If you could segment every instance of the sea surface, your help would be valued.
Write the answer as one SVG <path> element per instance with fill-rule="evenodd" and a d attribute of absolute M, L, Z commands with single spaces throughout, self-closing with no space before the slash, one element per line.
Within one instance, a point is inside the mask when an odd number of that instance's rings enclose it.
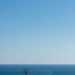
<path fill-rule="evenodd" d="M 29 75 L 75 75 L 75 65 L 0 65 L 0 75 L 24 75 L 24 69 L 28 69 L 29 73 Z"/>

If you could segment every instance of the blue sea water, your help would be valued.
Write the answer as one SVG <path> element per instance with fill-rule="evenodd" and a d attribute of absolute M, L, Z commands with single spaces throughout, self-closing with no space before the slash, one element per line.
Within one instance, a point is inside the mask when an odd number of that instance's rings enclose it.
<path fill-rule="evenodd" d="M 29 75 L 75 75 L 75 65 L 0 65 L 0 75 L 24 75 L 23 71 L 25 68 L 29 70 Z"/>

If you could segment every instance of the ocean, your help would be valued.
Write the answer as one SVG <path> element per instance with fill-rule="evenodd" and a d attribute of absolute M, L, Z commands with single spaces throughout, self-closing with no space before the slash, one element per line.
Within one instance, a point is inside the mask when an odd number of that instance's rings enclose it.
<path fill-rule="evenodd" d="M 0 65 L 0 75 L 26 75 L 24 73 L 24 69 L 28 69 L 29 75 L 75 75 L 75 65 L 18 65 L 14 64 L 16 65 Z"/>

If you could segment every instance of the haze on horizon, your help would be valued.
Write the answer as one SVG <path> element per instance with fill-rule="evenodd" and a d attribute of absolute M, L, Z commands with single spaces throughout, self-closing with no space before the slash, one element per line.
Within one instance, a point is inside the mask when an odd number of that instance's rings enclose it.
<path fill-rule="evenodd" d="M 0 0 L 0 64 L 75 64 L 75 0 Z"/>

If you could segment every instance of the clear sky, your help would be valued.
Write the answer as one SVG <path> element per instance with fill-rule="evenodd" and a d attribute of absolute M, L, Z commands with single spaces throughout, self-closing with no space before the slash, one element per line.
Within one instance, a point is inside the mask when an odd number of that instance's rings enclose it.
<path fill-rule="evenodd" d="M 0 64 L 75 64 L 75 0 L 0 0 Z"/>

